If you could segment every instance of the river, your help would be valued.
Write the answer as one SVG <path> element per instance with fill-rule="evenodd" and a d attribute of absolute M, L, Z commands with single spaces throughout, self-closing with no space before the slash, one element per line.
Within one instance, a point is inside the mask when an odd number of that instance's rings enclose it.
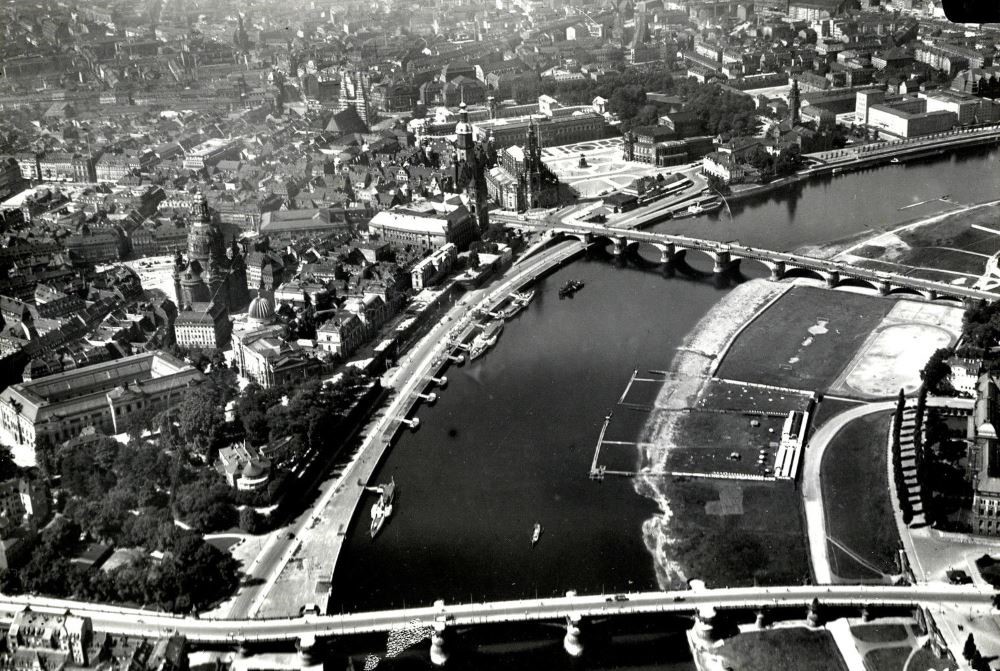
<path fill-rule="evenodd" d="M 618 399 L 633 369 L 665 369 L 686 335 L 728 289 L 710 276 L 666 275 L 659 269 L 617 264 L 598 252 L 575 262 L 540 282 L 532 305 L 507 325 L 494 350 L 475 362 L 446 370 L 450 382 L 435 405 L 419 407 L 420 430 L 402 433 L 375 475 L 378 483 L 396 478 L 398 497 L 394 514 L 374 543 L 368 537 L 368 511 L 373 499 L 363 499 L 335 573 L 331 610 L 364 610 L 447 601 L 490 600 L 559 594 L 571 589 L 584 593 L 657 589 L 652 559 L 643 542 L 640 525 L 657 511 L 653 502 L 636 494 L 629 480 L 609 478 L 599 484 L 587 478 L 602 420 Z M 721 210 L 708 217 L 661 223 L 655 229 L 782 250 L 829 242 L 895 225 L 955 206 L 939 201 L 901 210 L 904 206 L 948 193 L 955 205 L 1000 198 L 1000 183 L 995 178 L 1000 151 L 983 149 L 939 160 L 883 167 L 799 185 Z M 573 299 L 558 299 L 557 288 L 570 277 L 587 283 Z M 711 272 L 709 259 L 690 254 L 695 269 Z M 529 540 L 536 520 L 545 530 L 534 549 Z M 742 271 L 753 277 L 765 273 L 752 265 Z"/>

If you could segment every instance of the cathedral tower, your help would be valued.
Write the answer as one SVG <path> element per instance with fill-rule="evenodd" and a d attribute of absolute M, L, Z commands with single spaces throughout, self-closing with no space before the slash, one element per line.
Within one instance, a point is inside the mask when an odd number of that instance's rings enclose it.
<path fill-rule="evenodd" d="M 469 120 L 466 104 L 462 101 L 459 107 L 459 121 L 455 129 L 455 190 L 459 192 L 465 191 L 469 210 L 480 230 L 485 230 L 488 226 L 488 193 L 485 181 L 485 156 L 474 140 L 473 128 Z"/>
<path fill-rule="evenodd" d="M 790 123 L 794 125 L 800 123 L 800 94 L 797 79 L 793 79 L 793 83 L 788 97 L 789 117 Z"/>

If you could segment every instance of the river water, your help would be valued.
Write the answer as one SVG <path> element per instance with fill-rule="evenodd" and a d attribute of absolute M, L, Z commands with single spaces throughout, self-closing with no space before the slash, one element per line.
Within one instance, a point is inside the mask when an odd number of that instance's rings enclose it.
<path fill-rule="evenodd" d="M 617 263 L 598 253 L 582 258 L 540 282 L 532 305 L 507 325 L 496 347 L 478 361 L 446 370 L 450 382 L 435 405 L 419 408 L 420 429 L 402 434 L 375 475 L 379 483 L 395 478 L 398 496 L 394 514 L 374 543 L 368 537 L 368 510 L 373 500 L 363 499 L 335 573 L 331 611 L 429 605 L 434 601 L 493 600 L 561 594 L 570 589 L 585 593 L 657 589 L 652 558 L 642 541 L 641 524 L 657 511 L 653 502 L 636 494 L 629 480 L 609 478 L 598 484 L 587 477 L 603 418 L 618 400 L 633 370 L 665 369 L 686 335 L 728 289 L 712 278 L 709 258 L 689 254 L 691 265 L 708 275 L 664 274 L 661 270 Z M 783 191 L 731 205 L 706 217 L 661 223 L 655 229 L 782 250 L 828 242 L 895 225 L 953 207 L 941 201 L 901 210 L 903 206 L 948 194 L 956 205 L 1000 198 L 1000 180 L 996 179 L 1000 151 L 983 149 L 937 160 L 889 166 L 788 187 Z M 555 292 L 569 277 L 587 284 L 573 299 L 560 300 Z M 536 520 L 545 530 L 535 549 L 529 540 Z M 764 275 L 763 267 L 742 269 L 750 277 Z M 637 419 L 634 435 L 620 438 L 634 440 L 642 425 Z"/>

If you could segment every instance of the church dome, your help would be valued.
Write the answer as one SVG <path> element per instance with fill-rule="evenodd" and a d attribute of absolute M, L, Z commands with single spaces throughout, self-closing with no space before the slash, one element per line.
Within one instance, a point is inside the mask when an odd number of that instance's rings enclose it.
<path fill-rule="evenodd" d="M 263 296 L 257 296 L 252 300 L 248 309 L 248 316 L 252 319 L 260 321 L 269 321 L 274 315 L 274 310 L 269 300 Z"/>

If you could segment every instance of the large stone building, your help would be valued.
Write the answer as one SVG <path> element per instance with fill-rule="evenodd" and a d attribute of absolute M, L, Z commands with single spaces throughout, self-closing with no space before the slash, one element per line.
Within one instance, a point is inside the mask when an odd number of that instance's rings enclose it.
<path fill-rule="evenodd" d="M 273 304 L 266 295 L 259 295 L 251 302 L 245 321 L 236 323 L 232 333 L 233 360 L 241 376 L 267 388 L 282 385 L 290 381 L 307 377 L 319 370 L 319 362 L 285 339 L 285 327 L 275 321 Z"/>
<path fill-rule="evenodd" d="M 972 430 L 975 441 L 970 461 L 972 468 L 971 474 L 974 493 L 972 505 L 972 532 L 981 535 L 1000 536 L 1000 443 L 996 430 L 998 395 L 996 380 L 990 374 L 982 374 L 978 382 L 972 420 Z"/>
<path fill-rule="evenodd" d="M 227 252 L 220 227 L 213 220 L 206 201 L 202 200 L 199 219 L 191 224 L 188 231 L 187 244 L 188 258 L 186 264 L 178 253 L 174 273 L 175 294 L 179 310 L 189 307 L 196 302 L 215 302 L 231 313 L 241 311 L 249 302 L 246 265 L 242 251 L 234 240 Z"/>
<path fill-rule="evenodd" d="M 343 111 L 350 107 L 354 109 L 361 120 L 366 126 L 370 126 L 375 120 L 375 111 L 369 98 L 369 92 L 371 88 L 371 82 L 368 74 L 360 71 L 343 71 L 341 76 L 339 96 L 337 100 L 337 111 Z"/>
<path fill-rule="evenodd" d="M 383 211 L 376 214 L 369 223 L 369 233 L 374 237 L 397 246 L 417 246 L 427 248 L 439 248 L 450 242 L 463 249 L 478 237 L 479 233 L 470 212 L 464 205 L 446 202 L 424 201 Z"/>
<path fill-rule="evenodd" d="M 89 661 L 87 652 L 93 635 L 91 619 L 71 614 L 67 611 L 59 614 L 35 612 L 26 607 L 15 614 L 6 636 L 6 651 L 0 655 L 0 666 L 6 669 L 61 669 L 67 666 L 86 667 Z"/>
<path fill-rule="evenodd" d="M 228 312 L 225 307 L 216 302 L 202 303 L 196 302 L 178 313 L 174 321 L 175 341 L 179 347 L 211 351 L 228 348 L 232 328 Z"/>
<path fill-rule="evenodd" d="M 164 352 L 146 352 L 80 368 L 13 385 L 0 392 L 0 442 L 10 446 L 16 462 L 24 467 L 36 464 L 35 448 L 39 439 L 44 437 L 51 443 L 62 442 L 79 434 L 83 427 L 92 426 L 105 434 L 117 434 L 125 431 L 131 418 L 135 416 L 145 417 L 177 402 L 184 396 L 187 385 L 201 382 L 205 376 L 195 368 Z"/>
<path fill-rule="evenodd" d="M 543 95 L 538 97 L 538 107 L 534 109 L 525 109 L 525 113 L 514 116 L 502 116 L 502 108 L 498 107 L 494 99 L 489 102 L 489 118 L 475 122 L 474 127 L 476 138 L 481 141 L 491 140 L 496 147 L 503 147 L 526 144 L 529 132 L 536 133 L 539 142 L 545 146 L 553 146 L 593 140 L 608 137 L 612 132 L 604 116 L 592 106 L 564 106 L 552 97 Z"/>
<path fill-rule="evenodd" d="M 919 98 L 915 104 L 899 103 L 889 105 L 873 105 L 868 112 L 868 125 L 884 134 L 900 138 L 911 138 L 950 130 L 958 124 L 958 118 L 955 112 L 945 109 L 929 111 L 927 101 Z"/>
<path fill-rule="evenodd" d="M 317 328 L 317 347 L 322 350 L 341 358 L 345 358 L 353 353 L 367 339 L 367 329 L 364 323 L 352 311 L 342 310 Z"/>
<path fill-rule="evenodd" d="M 487 188 L 491 198 L 505 209 L 521 211 L 536 208 L 547 208 L 559 204 L 559 185 L 557 177 L 542 162 L 538 138 L 532 127 L 529 127 L 526 146 L 522 147 L 517 145 L 502 149 L 499 155 L 498 165 L 486 173 Z"/>

